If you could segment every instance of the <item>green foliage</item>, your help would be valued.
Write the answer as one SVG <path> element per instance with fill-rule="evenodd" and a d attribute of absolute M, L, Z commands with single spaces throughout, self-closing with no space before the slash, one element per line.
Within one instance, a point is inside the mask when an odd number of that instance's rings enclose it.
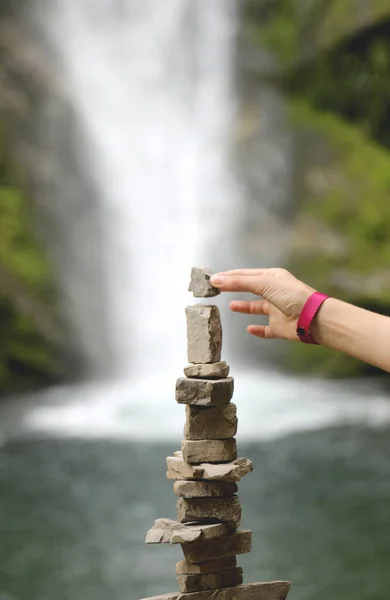
<path fill-rule="evenodd" d="M 369 135 L 385 146 L 390 148 L 390 80 L 388 76 L 390 69 L 390 22 L 385 22 L 353 39 L 337 46 L 333 50 L 318 57 L 314 64 L 295 70 L 288 74 L 283 82 L 287 91 L 292 94 L 299 94 L 321 110 L 334 112 L 349 121 L 356 123 Z"/>
<path fill-rule="evenodd" d="M 311 223 L 325 225 L 332 236 L 344 241 L 343 250 L 329 252 L 329 248 L 319 243 L 314 245 L 311 238 L 303 249 L 292 252 L 289 266 L 297 276 L 332 295 L 361 306 L 390 314 L 390 152 L 373 141 L 362 131 L 344 122 L 339 118 L 316 109 L 301 100 L 292 103 L 291 117 L 295 128 L 310 131 L 315 141 L 325 149 L 326 162 L 308 167 L 304 175 L 307 181 L 314 174 L 324 176 L 324 182 L 317 191 L 305 182 L 299 202 L 297 220 L 304 218 Z M 291 364 L 294 368 L 321 374 L 348 376 L 367 370 L 365 366 L 350 358 L 322 348 L 312 349 L 301 344 L 292 350 Z"/>
<path fill-rule="evenodd" d="M 19 189 L 11 185 L 11 173 L 6 160 L 0 156 L 0 329 L 1 333 L 0 356 L 0 392 L 24 389 L 33 385 L 52 381 L 59 373 L 58 353 L 54 341 L 48 339 L 46 332 L 41 330 L 40 322 L 44 321 L 51 312 L 51 307 L 54 303 L 54 297 L 50 267 L 42 249 L 34 238 L 29 217 L 28 201 Z"/>

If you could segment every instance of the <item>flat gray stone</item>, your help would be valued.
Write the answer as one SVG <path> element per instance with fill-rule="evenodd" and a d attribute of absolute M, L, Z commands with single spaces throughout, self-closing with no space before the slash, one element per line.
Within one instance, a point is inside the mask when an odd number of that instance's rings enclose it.
<path fill-rule="evenodd" d="M 199 298 L 205 298 L 214 297 L 220 294 L 220 290 L 212 286 L 210 282 L 210 279 L 213 274 L 212 270 L 208 267 L 193 267 L 191 270 L 191 278 L 189 286 L 188 291 L 192 292 L 194 297 Z"/>
<path fill-rule="evenodd" d="M 204 522 L 211 521 L 216 521 L 228 524 L 230 530 L 238 529 L 241 519 L 241 508 L 238 496 L 228 498 L 179 498 L 177 502 L 177 520 L 181 523 L 196 521 Z"/>
<path fill-rule="evenodd" d="M 232 569 L 237 566 L 237 561 L 235 556 L 226 557 L 218 559 L 211 561 L 195 564 L 196 563 L 190 563 L 185 560 L 180 561 L 176 563 L 176 575 L 191 574 L 201 574 L 214 573 L 220 571 Z"/>
<path fill-rule="evenodd" d="M 186 405 L 186 420 L 184 430 L 184 436 L 186 440 L 220 440 L 232 438 L 236 435 L 237 431 L 238 420 L 236 415 L 237 409 L 235 403 L 230 403 L 220 407 L 210 408 L 206 408 L 190 405 Z"/>
<path fill-rule="evenodd" d="M 191 543 L 200 540 L 208 540 L 224 536 L 230 532 L 230 528 L 222 523 L 212 523 L 208 524 L 196 522 L 182 523 L 168 519 L 157 519 L 153 527 L 147 532 L 146 539 L 146 544 L 176 544 Z"/>
<path fill-rule="evenodd" d="M 230 439 L 214 440 L 183 440 L 181 449 L 184 461 L 190 464 L 209 463 L 219 463 L 230 462 L 233 460 L 237 459 L 237 444 L 235 438 Z"/>
<path fill-rule="evenodd" d="M 180 404 L 187 404 L 205 407 L 211 407 L 225 405 L 229 403 L 233 395 L 234 389 L 234 380 L 231 376 L 227 378 L 218 380 L 210 380 L 186 378 L 179 378 L 176 383 L 176 401 Z"/>
<path fill-rule="evenodd" d="M 236 586 L 213 590 L 191 593 L 184 593 L 178 592 L 156 596 L 152 598 L 142 600 L 286 600 L 291 584 L 287 581 L 276 581 L 274 582 L 264 582 L 244 584 Z"/>
<path fill-rule="evenodd" d="M 222 343 L 222 329 L 219 308 L 214 305 L 207 305 L 200 304 L 186 307 L 187 335 L 187 348 L 188 362 L 196 364 L 215 363 L 221 361 Z"/>
<path fill-rule="evenodd" d="M 236 567 L 233 569 L 206 574 L 177 575 L 177 580 L 180 592 L 194 592 L 210 590 L 214 590 L 227 587 L 235 586 L 243 583 L 243 573 L 242 568 Z"/>
<path fill-rule="evenodd" d="M 252 532 L 247 530 L 241 530 L 236 532 L 215 540 L 201 541 L 197 541 L 191 544 L 183 544 L 181 547 L 186 561 L 193 563 L 201 563 L 222 558 L 233 556 L 250 552 L 252 544 Z"/>
<path fill-rule="evenodd" d="M 180 528 L 176 529 L 173 533 L 172 537 L 171 544 L 178 544 L 189 543 L 200 540 L 209 540 L 221 537 L 231 532 L 230 531 L 229 527 L 222 523 L 213 523 L 209 524 L 199 523 L 194 524 L 188 523 L 190 524 L 185 524 Z"/>
<path fill-rule="evenodd" d="M 198 481 L 180 480 L 174 482 L 173 490 L 176 496 L 188 498 L 199 497 L 231 497 L 237 492 L 238 488 L 237 483 L 214 481 L 213 482 L 207 481 Z"/>
<path fill-rule="evenodd" d="M 251 460 L 247 458 L 239 458 L 229 463 L 219 464 L 204 463 L 197 465 L 190 465 L 183 460 L 182 452 L 178 451 L 171 457 L 167 457 L 166 461 L 167 467 L 167 479 L 180 480 L 184 479 L 193 480 L 225 481 L 230 482 L 238 482 L 247 474 L 253 470 L 253 464 Z"/>
<path fill-rule="evenodd" d="M 206 364 L 190 364 L 184 368 L 184 372 L 185 376 L 189 378 L 210 379 L 219 379 L 226 378 L 229 374 L 230 368 L 224 360 L 219 362 Z"/>

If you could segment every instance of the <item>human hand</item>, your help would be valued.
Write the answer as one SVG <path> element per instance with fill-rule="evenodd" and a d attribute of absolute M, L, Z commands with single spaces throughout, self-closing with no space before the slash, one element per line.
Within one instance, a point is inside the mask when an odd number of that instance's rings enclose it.
<path fill-rule="evenodd" d="M 310 295 L 316 291 L 296 278 L 287 270 L 279 268 L 270 269 L 252 269 L 236 270 L 215 274 L 211 279 L 212 285 L 225 292 L 249 292 L 262 297 L 262 300 L 242 301 L 232 301 L 230 305 L 231 311 L 254 315 L 265 315 L 269 317 L 269 325 L 250 325 L 247 329 L 250 334 L 265 339 L 278 338 L 298 341 L 296 330 L 298 319 L 305 304 Z"/>

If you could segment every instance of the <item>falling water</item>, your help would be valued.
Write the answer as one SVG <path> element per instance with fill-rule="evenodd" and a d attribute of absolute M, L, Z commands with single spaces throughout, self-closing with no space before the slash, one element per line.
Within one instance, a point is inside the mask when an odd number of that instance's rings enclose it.
<path fill-rule="evenodd" d="M 65 91 L 89 155 L 83 159 L 95 189 L 95 208 L 100 220 L 101 283 L 105 299 L 104 321 L 108 337 L 109 356 L 102 374 L 103 359 L 90 361 L 101 376 L 119 377 L 178 368 L 185 360 L 185 326 L 182 309 L 191 299 L 187 292 L 189 272 L 192 265 L 209 263 L 216 268 L 226 255 L 223 241 L 231 230 L 237 197 L 228 173 L 227 156 L 235 106 L 232 84 L 237 16 L 235 0 L 168 0 L 54 0 L 49 3 L 37 3 L 36 16 L 47 38 L 57 78 Z M 77 329 L 92 338 L 84 346 L 96 352 L 99 342 L 97 334 L 101 325 L 95 314 L 84 313 Z M 79 239 L 81 254 L 85 240 Z M 65 190 L 66 182 L 58 182 Z"/>
<path fill-rule="evenodd" d="M 186 292 L 191 265 L 204 263 L 217 269 L 230 267 L 237 259 L 234 241 L 241 233 L 241 189 L 231 175 L 228 157 L 235 120 L 236 103 L 233 76 L 238 18 L 235 0 L 34 0 L 30 22 L 41 37 L 51 69 L 71 118 L 65 121 L 59 112 L 42 109 L 40 134 L 47 137 L 46 167 L 53 174 L 47 197 L 56 227 L 51 250 L 57 265 L 66 309 L 90 367 L 90 378 L 84 385 L 64 386 L 33 397 L 21 428 L 73 436 L 154 439 L 179 439 L 183 417 L 173 401 L 175 379 L 186 359 L 184 306 L 194 299 Z M 240 408 L 240 435 L 249 438 L 284 435 L 288 431 L 316 428 L 341 421 L 383 422 L 390 418 L 389 404 L 380 394 L 368 404 L 363 389 L 360 395 L 349 386 L 303 381 L 266 370 L 237 371 L 239 354 L 236 341 L 224 345 L 224 358 L 228 360 L 236 377 L 235 398 Z M 260 185 L 261 208 L 270 207 L 281 190 L 284 199 L 288 158 L 280 128 L 279 107 L 272 96 L 261 96 L 260 147 L 251 166 Z"/>

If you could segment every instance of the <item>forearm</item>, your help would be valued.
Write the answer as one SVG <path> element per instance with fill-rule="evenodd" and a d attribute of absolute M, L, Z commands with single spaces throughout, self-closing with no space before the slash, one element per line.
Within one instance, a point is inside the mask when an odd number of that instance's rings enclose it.
<path fill-rule="evenodd" d="M 324 303 L 312 323 L 312 333 L 315 340 L 320 344 L 347 354 L 357 359 L 373 365 L 390 372 L 390 318 L 357 307 L 329 297 Z"/>

